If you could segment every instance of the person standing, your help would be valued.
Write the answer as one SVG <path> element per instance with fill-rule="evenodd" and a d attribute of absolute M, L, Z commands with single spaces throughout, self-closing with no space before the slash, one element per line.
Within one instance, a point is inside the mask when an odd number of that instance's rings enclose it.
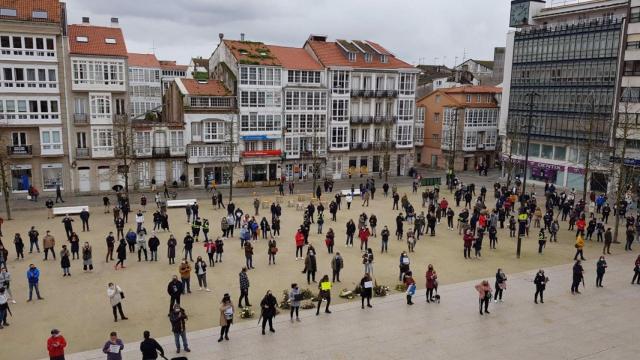
<path fill-rule="evenodd" d="M 62 221 L 63 225 L 64 223 L 64 227 L 66 234 L 68 240 L 71 236 L 73 232 L 73 228 L 72 223 L 73 222 L 75 221 L 68 215 L 70 214 L 66 214 Z"/>
<path fill-rule="evenodd" d="M 327 248 L 328 253 L 331 254 L 333 253 L 333 248 L 335 244 L 335 234 L 333 229 L 331 228 L 329 228 L 329 230 L 326 235 L 325 239 L 325 243 Z"/>
<path fill-rule="evenodd" d="M 315 284 L 315 275 L 317 271 L 317 263 L 315 255 L 315 251 L 311 245 L 310 245 L 308 249 L 307 254 L 305 258 L 304 267 L 303 273 L 306 273 L 307 281 L 309 285 L 312 280 Z"/>
<path fill-rule="evenodd" d="M 275 259 L 275 257 L 278 251 L 276 240 L 272 237 L 271 237 L 268 243 L 268 245 L 267 250 L 268 248 L 269 265 L 271 265 L 271 263 L 276 264 Z"/>
<path fill-rule="evenodd" d="M 10 325 L 7 321 L 7 312 L 10 311 L 9 304 L 9 296 L 6 292 L 6 290 L 4 287 L 0 287 L 0 329 L 4 329 L 3 328 Z"/>
<path fill-rule="evenodd" d="M 550 280 L 544 275 L 544 270 L 540 269 L 536 275 L 534 279 L 534 283 L 536 287 L 536 291 L 534 297 L 534 303 L 538 304 L 538 294 L 540 297 L 540 303 L 544 303 L 543 295 L 546 288 L 546 283 Z"/>
<path fill-rule="evenodd" d="M 399 281 L 405 282 L 404 281 L 405 275 L 409 273 L 410 271 L 410 259 L 406 252 L 404 251 L 403 251 L 400 256 L 399 263 Z"/>
<path fill-rule="evenodd" d="M 372 296 L 373 286 L 373 282 L 369 273 L 365 273 L 363 277 L 360 281 L 361 293 L 361 308 L 364 309 L 365 298 L 367 303 L 367 307 L 371 308 L 372 306 L 370 302 Z"/>
<path fill-rule="evenodd" d="M 16 301 L 12 294 L 10 284 L 11 286 L 11 275 L 7 268 L 3 265 L 0 269 L 0 287 L 4 287 L 6 291 L 7 295 L 7 299 L 11 301 L 15 305 Z"/>
<path fill-rule="evenodd" d="M 329 308 L 331 300 L 331 290 L 332 284 L 329 280 L 328 275 L 324 275 L 319 284 L 318 287 L 320 290 L 318 298 L 318 302 L 316 314 L 318 317 L 320 309 L 323 300 L 327 302 L 325 310 L 325 314 L 326 313 L 330 314 L 331 312 Z"/>
<path fill-rule="evenodd" d="M 117 258 L 118 260 L 114 267 L 115 270 L 118 270 L 118 265 L 120 265 L 121 270 L 127 267 L 123 264 L 126 259 L 127 253 L 127 245 L 124 239 L 120 239 L 120 242 L 116 251 L 117 253 Z"/>
<path fill-rule="evenodd" d="M 344 263 L 344 261 L 342 257 L 338 251 L 334 257 L 333 257 L 331 261 L 332 277 L 332 282 L 341 282 L 340 279 L 340 271 L 342 270 Z"/>
<path fill-rule="evenodd" d="M 602 282 L 605 272 L 606 272 L 607 264 L 604 256 L 600 256 L 600 257 L 596 265 L 596 287 L 604 287 L 602 286 Z"/>
<path fill-rule="evenodd" d="M 176 251 L 177 241 L 173 235 L 174 234 L 170 234 L 167 244 L 168 250 L 167 255 L 168 253 L 169 264 L 175 264 Z"/>
<path fill-rule="evenodd" d="M 124 348 L 124 344 L 122 340 L 118 338 L 116 331 L 110 333 L 110 338 L 104 345 L 102 349 L 103 353 L 107 354 L 107 360 L 122 360 L 122 356 L 121 352 Z"/>
<path fill-rule="evenodd" d="M 244 266 L 239 274 L 240 295 L 238 308 L 242 308 L 242 300 L 245 299 L 245 307 L 250 307 L 248 296 L 249 289 L 250 285 L 249 279 L 247 273 L 247 268 L 245 267 Z"/>
<path fill-rule="evenodd" d="M 91 271 L 93 270 L 92 257 L 92 249 L 88 242 L 85 242 L 85 243 L 82 249 L 83 269 L 85 271 Z"/>
<path fill-rule="evenodd" d="M 373 274 L 373 265 L 374 257 L 373 252 L 371 248 L 367 248 L 365 253 L 363 254 L 362 259 L 363 257 L 364 272 L 369 274 Z"/>
<path fill-rule="evenodd" d="M 191 267 L 187 260 L 185 260 L 187 259 L 183 260 L 179 267 L 179 271 L 183 288 L 183 293 L 191 293 L 190 286 L 190 281 Z"/>
<path fill-rule="evenodd" d="M 191 262 L 193 262 L 192 253 L 193 246 L 194 242 L 194 239 L 189 232 L 186 232 L 186 234 L 183 240 L 184 261 L 188 258 L 189 258 Z"/>
<path fill-rule="evenodd" d="M 222 262 L 222 260 L 224 249 L 224 242 L 222 238 L 217 238 L 215 242 L 215 249 L 216 253 L 215 258 L 215 262 Z"/>
<path fill-rule="evenodd" d="M 262 335 L 265 335 L 265 328 L 268 321 L 269 327 L 270 332 L 275 332 L 273 325 L 273 319 L 276 315 L 276 310 L 277 300 L 272 294 L 271 290 L 267 290 L 267 292 L 261 301 L 260 305 L 261 305 L 262 330 Z"/>
<path fill-rule="evenodd" d="M 634 275 L 632 279 L 631 284 L 640 284 L 640 256 L 639 254 L 635 261 L 634 268 Z"/>
<path fill-rule="evenodd" d="M 34 245 L 36 247 L 37 251 L 37 253 L 40 253 L 40 248 L 38 243 L 38 239 L 39 233 L 35 228 L 33 225 L 28 233 L 28 234 L 30 242 L 30 248 L 29 253 L 32 253 Z"/>
<path fill-rule="evenodd" d="M 154 360 L 158 358 L 158 351 L 161 357 L 165 358 L 164 350 L 160 344 L 153 338 L 151 338 L 150 333 L 147 329 L 143 333 L 144 340 L 140 343 L 140 350 L 142 354 L 142 360 Z"/>
<path fill-rule="evenodd" d="M 62 245 L 62 249 L 60 253 L 61 263 L 61 267 L 63 270 L 63 277 L 70 276 L 71 276 L 70 271 L 70 264 L 71 266 L 69 255 L 70 257 L 70 253 L 66 245 Z"/>
<path fill-rule="evenodd" d="M 387 252 L 388 254 L 388 244 L 390 233 L 389 229 L 388 228 L 386 224 L 381 232 L 381 253 Z"/>
<path fill-rule="evenodd" d="M 583 262 L 585 259 L 583 255 L 583 249 L 585 244 L 584 241 L 583 235 L 579 234 L 576 239 L 575 245 L 576 251 L 576 253 L 573 259 L 577 261 L 578 255 Z"/>
<path fill-rule="evenodd" d="M 180 344 L 180 339 L 182 339 L 182 344 L 185 352 L 190 352 L 187 339 L 186 326 L 186 322 L 188 318 L 185 311 L 179 304 L 174 304 L 173 310 L 170 314 L 169 319 L 171 324 L 171 328 L 173 333 L 176 347 L 176 352 L 179 353 L 181 349 Z"/>
<path fill-rule="evenodd" d="M 604 256 L 606 250 L 606 254 L 611 254 L 610 251 L 610 247 L 613 240 L 612 231 L 611 233 L 611 228 L 607 228 L 607 229 L 604 234 L 604 240 L 603 254 Z"/>
<path fill-rule="evenodd" d="M 51 219 L 55 217 L 53 211 L 54 204 L 53 200 L 49 199 L 47 201 L 46 199 L 45 205 L 47 209 L 47 219 Z"/>
<path fill-rule="evenodd" d="M 44 260 L 45 262 L 48 258 L 48 253 L 51 252 L 54 260 L 56 260 L 56 256 L 54 246 L 55 248 L 55 238 L 51 235 L 49 230 L 47 230 L 45 235 L 43 238 Z"/>
<path fill-rule="evenodd" d="M 209 265 L 209 266 L 214 267 L 215 265 L 214 257 L 216 250 L 215 243 L 211 240 L 213 239 L 206 239 L 204 245 L 205 251 L 208 257 Z"/>
<path fill-rule="evenodd" d="M 90 214 L 87 208 L 83 208 L 79 215 L 80 218 L 82 222 L 83 232 L 87 231 L 91 231 L 89 229 L 89 220 Z"/>
<path fill-rule="evenodd" d="M 437 289 L 437 274 L 432 264 L 429 264 L 426 273 L 426 302 L 429 303 L 435 301 L 434 296 L 434 290 Z"/>
<path fill-rule="evenodd" d="M 129 319 L 124 315 L 122 305 L 122 301 L 124 298 L 124 294 L 121 288 L 117 285 L 113 283 L 109 283 L 107 289 L 107 295 L 109 299 L 112 309 L 114 320 L 114 322 L 117 322 L 117 313 L 119 313 L 122 321 Z"/>
<path fill-rule="evenodd" d="M 167 287 L 167 293 L 169 294 L 170 298 L 169 314 L 170 314 L 175 304 L 180 304 L 181 295 L 183 294 L 184 288 L 183 284 L 179 281 L 177 275 L 174 275 L 169 283 Z"/>
<path fill-rule="evenodd" d="M 503 292 L 506 288 L 506 284 L 507 278 L 501 268 L 498 268 L 496 274 L 495 289 L 494 302 L 497 303 L 498 301 L 502 302 L 502 298 Z"/>
<path fill-rule="evenodd" d="M 583 275 L 584 271 L 580 260 L 577 260 L 574 265 L 572 271 L 573 274 L 572 279 L 571 293 L 574 294 L 582 294 L 579 290 L 579 286 L 580 284 L 583 280 Z"/>
<path fill-rule="evenodd" d="M 142 253 L 144 253 L 145 262 L 146 261 L 148 261 L 147 242 L 145 237 L 146 235 L 146 229 L 142 228 L 137 232 L 136 241 L 138 248 L 138 262 L 140 262 Z"/>
<path fill-rule="evenodd" d="M 253 247 L 251 243 L 251 241 L 245 241 L 244 246 L 244 251 L 246 263 L 246 268 L 249 269 L 254 269 L 252 260 L 253 254 Z"/>
<path fill-rule="evenodd" d="M 65 360 L 64 350 L 67 345 L 65 338 L 61 335 L 59 329 L 53 329 L 50 336 L 47 341 L 47 348 L 50 360 Z"/>
<path fill-rule="evenodd" d="M 405 277 L 405 281 L 404 281 L 407 288 L 406 295 L 407 301 L 407 305 L 413 305 L 412 298 L 415 294 L 416 290 L 416 286 L 415 282 L 411 276 L 411 275 L 410 271 Z"/>
<path fill-rule="evenodd" d="M 113 232 L 109 232 L 109 233 L 105 240 L 106 242 L 107 248 L 106 261 L 108 264 L 109 260 L 113 261 L 113 255 L 115 244 L 115 239 L 113 235 Z"/>
<path fill-rule="evenodd" d="M 205 261 L 204 262 L 201 256 L 198 256 L 195 265 L 195 270 L 197 277 L 199 285 L 199 291 L 202 291 L 204 286 L 204 288 L 207 292 L 211 292 L 207 285 L 206 271 L 207 265 Z"/>
<path fill-rule="evenodd" d="M 229 339 L 228 335 L 230 327 L 233 322 L 233 318 L 235 309 L 234 308 L 229 294 L 225 293 L 221 302 L 221 306 L 219 307 L 220 317 L 220 325 L 221 327 L 220 332 L 220 336 L 218 342 L 222 341 L 224 335 L 224 339 L 228 341 Z"/>
<path fill-rule="evenodd" d="M 484 308 L 484 313 L 489 314 L 488 308 L 490 300 L 492 296 L 492 290 L 488 281 L 484 280 L 475 286 L 475 290 L 476 289 L 479 295 L 479 309 L 480 315 L 483 315 L 483 306 Z"/>
<path fill-rule="evenodd" d="M 14 237 L 14 244 L 16 252 L 16 260 L 19 260 L 21 257 L 24 261 L 24 243 L 19 233 L 16 233 Z"/>
<path fill-rule="evenodd" d="M 303 297 L 299 288 L 297 284 L 293 283 L 291 286 L 291 289 L 288 294 L 290 302 L 290 321 L 293 322 L 294 311 L 296 316 L 296 321 L 300 322 L 299 315 L 299 310 L 301 302 Z"/>
<path fill-rule="evenodd" d="M 158 261 L 158 249 L 160 245 L 160 241 L 158 237 L 157 236 L 155 231 L 153 231 L 151 236 L 148 241 L 148 244 L 150 252 L 151 257 L 151 261 Z"/>
<path fill-rule="evenodd" d="M 27 272 L 27 276 L 29 287 L 29 299 L 26 301 L 28 302 L 32 301 L 32 293 L 34 288 L 36 293 L 38 300 L 43 300 L 44 298 L 40 296 L 39 289 L 39 280 L 40 272 L 34 264 L 30 264 L 29 270 Z"/>

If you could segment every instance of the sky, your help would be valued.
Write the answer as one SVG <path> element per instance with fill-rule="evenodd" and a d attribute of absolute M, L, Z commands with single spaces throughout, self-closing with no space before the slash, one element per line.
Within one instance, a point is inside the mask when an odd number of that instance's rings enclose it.
<path fill-rule="evenodd" d="M 90 17 L 91 24 L 105 26 L 109 25 L 111 17 L 118 17 L 125 36 L 129 52 L 154 53 L 161 60 L 175 60 L 186 65 L 192 57 L 209 57 L 219 42 L 218 34 L 223 33 L 226 39 L 239 39 L 241 33 L 245 33 L 245 39 L 286 46 L 301 47 L 310 34 L 328 35 L 329 39 L 371 40 L 382 45 L 399 58 L 411 64 L 444 64 L 450 67 L 464 59 L 492 60 L 494 47 L 505 45 L 509 14 L 509 0 L 66 0 L 69 23 L 80 23 L 83 16 Z"/>

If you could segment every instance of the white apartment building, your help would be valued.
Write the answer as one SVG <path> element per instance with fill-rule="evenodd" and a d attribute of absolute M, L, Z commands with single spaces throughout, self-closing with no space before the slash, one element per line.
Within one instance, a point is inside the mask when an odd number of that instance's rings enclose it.
<path fill-rule="evenodd" d="M 55 190 L 58 185 L 65 192 L 73 187 L 69 176 L 68 141 L 65 135 L 67 120 L 65 89 L 64 83 L 66 42 L 64 37 L 66 30 L 66 10 L 64 4 L 56 0 L 44 0 L 37 2 L 0 1 L 0 139 L 4 147 L 0 151 L 6 154 L 9 167 L 7 174 L 10 180 L 10 187 L 13 192 L 26 193 L 30 186 L 34 186 L 42 195 Z"/>
<path fill-rule="evenodd" d="M 129 116 L 136 117 L 143 115 L 149 111 L 156 110 L 160 110 L 162 103 L 162 95 L 161 72 L 160 64 L 154 54 L 146 54 L 128 53 L 129 107 Z"/>
<path fill-rule="evenodd" d="M 161 75 L 162 93 L 163 97 L 170 85 L 173 80 L 177 78 L 183 78 L 187 77 L 188 65 L 180 65 L 175 62 L 177 61 L 169 60 L 159 60 L 161 71 Z"/>
<path fill-rule="evenodd" d="M 392 175 L 406 175 L 415 162 L 414 141 L 414 122 L 416 78 L 420 70 L 398 59 L 391 53 L 378 44 L 370 41 L 357 41 L 337 40 L 333 42 L 327 41 L 327 37 L 311 35 L 303 47 L 326 68 L 329 86 L 329 130 L 327 175 L 337 179 L 347 174 L 364 176 L 368 174 L 387 171 Z"/>
<path fill-rule="evenodd" d="M 82 24 L 69 26 L 69 57 L 68 80 L 71 90 L 69 98 L 69 111 L 74 115 L 69 130 L 72 146 L 76 152 L 72 156 L 73 176 L 77 184 L 77 190 L 81 192 L 110 190 L 114 184 L 124 185 L 123 176 L 119 173 L 118 162 L 115 158 L 116 144 L 116 136 L 113 123 L 121 116 L 128 116 L 127 50 L 123 34 L 119 27 L 117 18 L 112 18 L 111 26 L 107 27 L 90 25 L 89 18 L 83 18 Z"/>

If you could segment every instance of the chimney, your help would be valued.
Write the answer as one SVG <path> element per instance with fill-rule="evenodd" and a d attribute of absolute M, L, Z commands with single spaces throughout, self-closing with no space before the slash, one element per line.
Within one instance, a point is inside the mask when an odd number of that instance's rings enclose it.
<path fill-rule="evenodd" d="M 116 17 L 112 17 L 111 20 L 111 27 L 119 27 L 119 19 Z"/>
<path fill-rule="evenodd" d="M 219 33 L 219 38 L 220 42 L 222 42 L 224 37 L 224 34 L 223 33 Z"/>
<path fill-rule="evenodd" d="M 90 18 L 88 17 L 82 17 L 82 24 L 90 24 Z"/>
<path fill-rule="evenodd" d="M 240 36 L 240 41 L 245 41 L 245 33 L 241 33 Z"/>

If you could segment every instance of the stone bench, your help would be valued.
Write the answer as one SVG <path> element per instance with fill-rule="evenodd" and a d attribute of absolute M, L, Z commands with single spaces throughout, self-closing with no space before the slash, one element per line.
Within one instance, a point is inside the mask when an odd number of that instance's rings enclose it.
<path fill-rule="evenodd" d="M 189 206 L 193 204 L 198 200 L 195 199 L 182 199 L 178 200 L 167 200 L 166 205 L 168 208 L 175 207 L 184 207 Z"/>
<path fill-rule="evenodd" d="M 349 189 L 345 190 L 341 190 L 340 194 L 343 196 L 345 196 L 351 193 L 351 190 Z M 359 189 L 354 189 L 353 194 L 353 196 L 360 196 L 361 194 Z"/>
<path fill-rule="evenodd" d="M 84 210 L 90 211 L 89 210 L 89 206 L 70 206 L 66 207 L 55 207 L 53 208 L 53 212 L 54 216 L 62 215 L 66 215 L 79 214 Z"/>

